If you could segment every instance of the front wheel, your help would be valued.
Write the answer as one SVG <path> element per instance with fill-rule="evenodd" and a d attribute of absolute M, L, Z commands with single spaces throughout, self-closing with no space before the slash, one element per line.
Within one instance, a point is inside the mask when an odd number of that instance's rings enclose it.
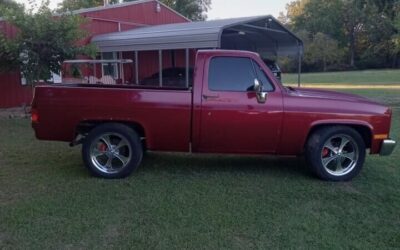
<path fill-rule="evenodd" d="M 143 151 L 139 136 L 137 134 L 134 130 L 124 125 L 115 123 L 101 125 L 93 129 L 85 139 L 82 149 L 83 160 L 86 166 L 93 175 L 99 177 L 110 179 L 127 177 L 129 175 L 139 166 L 143 156 Z"/>
<path fill-rule="evenodd" d="M 306 157 L 309 164 L 315 174 L 322 179 L 330 181 L 348 181 L 354 178 L 361 170 L 364 163 L 366 153 L 366 149 L 364 141 L 360 134 L 352 128 L 343 126 L 333 126 L 331 127 L 325 127 L 318 130 L 313 133 L 307 143 L 306 148 Z"/>

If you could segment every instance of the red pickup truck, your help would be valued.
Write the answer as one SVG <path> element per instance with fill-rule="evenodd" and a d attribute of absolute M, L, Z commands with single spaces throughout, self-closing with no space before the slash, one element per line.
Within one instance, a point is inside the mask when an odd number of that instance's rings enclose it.
<path fill-rule="evenodd" d="M 244 154 L 305 155 L 309 165 L 315 174 L 324 180 L 337 181 L 350 180 L 361 171 L 368 148 L 370 154 L 390 155 L 396 144 L 389 136 L 392 112 L 390 108 L 359 96 L 322 90 L 286 87 L 277 80 L 257 53 L 240 51 L 205 50 L 197 53 L 192 86 L 185 88 L 158 89 L 147 86 L 123 85 L 73 84 L 36 87 L 32 108 L 32 125 L 38 139 L 70 142 L 72 146 L 82 143 L 83 161 L 93 175 L 105 178 L 119 178 L 126 177 L 140 165 L 145 150 L 174 152 Z"/>

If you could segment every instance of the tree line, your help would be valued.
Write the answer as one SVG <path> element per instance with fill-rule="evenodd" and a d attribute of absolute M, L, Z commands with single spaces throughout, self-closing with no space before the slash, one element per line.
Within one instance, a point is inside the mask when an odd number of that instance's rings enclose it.
<path fill-rule="evenodd" d="M 395 68 L 400 66 L 400 0 L 297 0 L 288 4 L 285 13 L 281 13 L 278 19 L 299 36 L 304 41 L 303 71 L 329 71 L 374 68 Z M 295 71 L 297 66 L 295 58 L 283 58 L 280 62 L 285 71 Z"/>

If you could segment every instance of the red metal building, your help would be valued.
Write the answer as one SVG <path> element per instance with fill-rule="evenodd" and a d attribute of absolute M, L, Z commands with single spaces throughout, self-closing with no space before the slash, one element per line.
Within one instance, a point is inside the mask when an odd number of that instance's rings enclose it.
<path fill-rule="evenodd" d="M 90 37 L 85 40 L 86 43 L 89 43 L 92 36 L 107 33 L 127 30 L 145 26 L 175 23 L 189 22 L 189 20 L 167 6 L 155 0 L 140 0 L 122 4 L 105 6 L 79 10 L 74 12 L 90 20 L 89 24 L 84 27 L 90 33 Z M 32 86 L 22 84 L 21 77 L 19 72 L 12 72 L 14 73 L 0 74 L 0 108 L 5 108 L 21 106 L 30 104 L 32 97 Z M 11 37 L 16 33 L 16 29 L 0 19 L 0 31 Z"/>

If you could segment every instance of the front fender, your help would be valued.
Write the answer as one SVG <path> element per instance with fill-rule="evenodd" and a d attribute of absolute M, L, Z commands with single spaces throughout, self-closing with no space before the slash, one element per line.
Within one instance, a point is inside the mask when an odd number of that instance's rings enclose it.
<path fill-rule="evenodd" d="M 310 124 L 309 131 L 314 127 L 316 126 L 329 125 L 354 125 L 368 127 L 371 132 L 371 134 L 374 129 L 373 125 L 365 121 L 358 120 L 344 119 L 325 119 L 323 120 L 319 120 L 315 121 Z"/>
<path fill-rule="evenodd" d="M 374 129 L 373 125 L 365 121 L 348 119 L 326 119 L 324 120 L 320 120 L 312 122 L 309 127 L 307 135 L 304 139 L 302 145 L 305 146 L 310 135 L 317 129 L 324 126 L 331 126 L 340 125 L 353 127 L 353 128 L 358 131 L 363 138 L 365 142 L 367 147 L 373 148 L 374 146 L 372 143 L 373 138 L 374 134 Z"/>

